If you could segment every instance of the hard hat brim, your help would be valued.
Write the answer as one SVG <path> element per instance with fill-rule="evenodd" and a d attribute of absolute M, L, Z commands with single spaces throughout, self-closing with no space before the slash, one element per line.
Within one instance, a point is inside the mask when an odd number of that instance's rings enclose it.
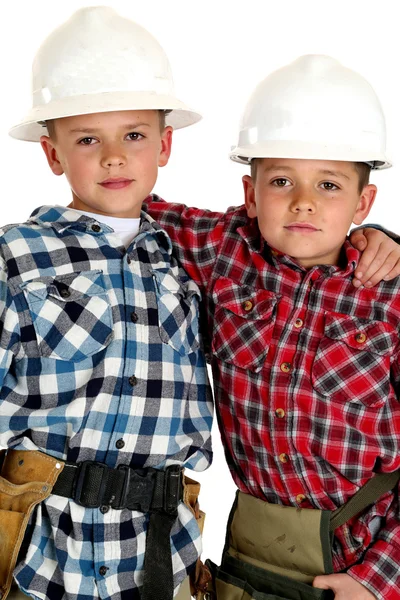
<path fill-rule="evenodd" d="M 274 141 L 260 142 L 247 146 L 238 146 L 233 148 L 229 155 L 231 160 L 244 164 L 250 164 L 251 160 L 255 158 L 307 159 L 312 160 L 327 160 L 353 162 L 373 163 L 373 169 L 384 169 L 392 166 L 391 161 L 381 152 L 371 153 L 362 148 L 358 148 L 345 145 L 340 145 L 324 144 L 320 142 L 289 141 L 275 140 Z"/>
<path fill-rule="evenodd" d="M 46 104 L 32 109 L 21 122 L 10 129 L 9 134 L 13 138 L 25 141 L 39 142 L 41 136 L 46 134 L 47 130 L 43 122 L 48 120 L 87 114 L 131 110 L 165 110 L 170 111 L 166 116 L 166 124 L 178 129 L 189 126 L 199 121 L 203 117 L 199 114 L 174 97 L 147 92 L 125 92 L 107 92 L 90 95 L 82 95 L 53 100 Z"/>

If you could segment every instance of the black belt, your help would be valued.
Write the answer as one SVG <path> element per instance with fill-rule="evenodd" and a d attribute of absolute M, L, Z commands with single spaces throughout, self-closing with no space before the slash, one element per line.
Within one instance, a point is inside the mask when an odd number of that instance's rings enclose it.
<path fill-rule="evenodd" d="M 173 576 L 170 537 L 171 528 L 177 517 L 177 507 L 183 496 L 182 469 L 178 464 L 167 467 L 164 471 L 152 468 L 142 469 L 135 469 L 122 465 L 114 469 L 102 463 L 90 461 L 79 463 L 66 463 L 53 488 L 52 493 L 58 495 L 74 499 L 77 503 L 88 508 L 107 506 L 118 510 L 127 509 L 150 513 L 150 517 L 147 534 L 144 567 L 144 582 L 141 596 L 142 600 L 173 600 Z"/>

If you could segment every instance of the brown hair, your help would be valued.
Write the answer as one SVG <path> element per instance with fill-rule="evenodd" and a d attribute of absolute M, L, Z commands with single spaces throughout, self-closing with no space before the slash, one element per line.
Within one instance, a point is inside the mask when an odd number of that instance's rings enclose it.
<path fill-rule="evenodd" d="M 48 135 L 54 142 L 56 139 L 56 126 L 55 128 L 56 119 L 51 119 L 45 121 L 48 133 Z M 170 111 L 158 110 L 160 131 L 162 133 L 164 130 L 166 126 L 166 114 Z"/>
<path fill-rule="evenodd" d="M 354 162 L 354 166 L 359 178 L 359 182 L 358 189 L 359 193 L 361 193 L 364 187 L 369 184 L 369 179 L 371 170 L 371 166 L 365 163 L 359 162 Z M 258 160 L 259 159 L 255 158 L 251 160 L 250 168 L 251 170 L 251 177 L 254 183 L 256 182 L 257 172 L 257 168 Z"/>

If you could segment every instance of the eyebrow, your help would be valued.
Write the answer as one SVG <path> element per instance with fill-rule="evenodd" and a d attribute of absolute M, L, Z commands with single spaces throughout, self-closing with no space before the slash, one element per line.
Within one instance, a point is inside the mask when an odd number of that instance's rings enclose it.
<path fill-rule="evenodd" d="M 341 171 L 322 170 L 320 172 L 321 174 L 328 175 L 336 177 L 342 177 L 346 179 L 350 180 L 350 177 L 343 172 Z"/>
<path fill-rule="evenodd" d="M 94 134 L 102 131 L 97 128 L 90 128 L 78 127 L 80 128 L 76 128 L 69 130 L 69 133 L 83 133 Z M 144 122 L 138 122 L 140 123 L 131 124 L 127 124 L 123 126 L 122 125 L 122 129 L 128 130 L 132 130 L 136 129 L 140 127 L 148 127 L 152 126 L 148 123 Z"/>
<path fill-rule="evenodd" d="M 340 177 L 350 180 L 350 177 L 341 171 L 337 171 L 326 169 L 322 169 L 318 171 L 319 174 L 327 176 Z M 292 171 L 296 170 L 289 166 L 279 165 L 272 165 L 265 168 L 264 173 L 267 173 L 271 171 L 283 171 L 287 172 L 289 171 L 294 172 Z"/>

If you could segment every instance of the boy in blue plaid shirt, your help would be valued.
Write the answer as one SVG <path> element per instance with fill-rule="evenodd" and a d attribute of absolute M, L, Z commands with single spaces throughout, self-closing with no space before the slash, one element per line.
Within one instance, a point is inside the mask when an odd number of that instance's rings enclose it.
<path fill-rule="evenodd" d="M 47 206 L 36 209 L 26 223 L 4 227 L 0 232 L 0 299 L 1 305 L 0 374 L 1 398 L 0 446 L 8 448 L 0 481 L 0 524 L 1 545 L 0 596 L 5 597 L 13 574 L 20 588 L 32 597 L 51 600 L 134 599 L 170 599 L 193 569 L 201 550 L 197 503 L 189 508 L 188 490 L 181 473 L 183 467 L 201 471 L 211 464 L 210 430 L 212 419 L 212 405 L 204 358 L 200 348 L 198 317 L 199 290 L 174 259 L 170 237 L 140 208 L 156 182 L 158 168 L 167 164 L 171 149 L 172 130 L 196 122 L 200 117 L 175 98 L 167 58 L 148 32 L 106 7 L 81 9 L 47 39 L 35 58 L 33 76 L 33 108 L 23 122 L 10 131 L 14 138 L 40 142 L 54 175 L 65 174 L 73 192 L 70 207 Z M 30 519 L 18 560 L 14 549 L 23 532 L 15 522 Z M 189 597 L 187 586 L 179 592 L 180 597 Z"/>

